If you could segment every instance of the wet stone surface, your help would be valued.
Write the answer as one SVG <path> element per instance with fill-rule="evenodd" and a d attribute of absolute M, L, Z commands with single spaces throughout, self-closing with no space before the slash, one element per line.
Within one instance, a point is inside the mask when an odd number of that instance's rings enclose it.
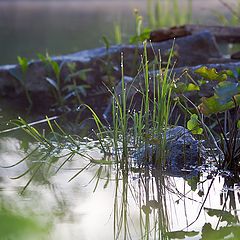
<path fill-rule="evenodd" d="M 166 150 L 167 148 L 166 167 L 167 171 L 171 174 L 175 174 L 177 175 L 182 172 L 182 170 L 191 166 L 195 166 L 199 165 L 202 161 L 201 157 L 201 153 L 205 151 L 200 141 L 196 140 L 189 131 L 185 128 L 181 126 L 177 126 L 166 131 Z M 138 151 L 133 154 L 134 161 L 138 164 L 143 165 L 147 163 L 145 162 L 155 165 L 157 160 L 156 158 L 158 145 L 149 145 L 148 153 L 148 157 L 146 160 L 146 151 L 145 146 Z"/>

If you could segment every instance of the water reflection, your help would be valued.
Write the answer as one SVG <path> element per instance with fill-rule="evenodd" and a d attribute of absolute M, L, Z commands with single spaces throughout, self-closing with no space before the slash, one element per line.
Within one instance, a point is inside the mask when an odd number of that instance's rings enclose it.
<path fill-rule="evenodd" d="M 16 166 L 9 169 L 1 169 L 0 196 L 2 204 L 19 214 L 34 216 L 47 222 L 52 222 L 52 228 L 48 232 L 48 239 L 174 239 L 178 238 L 197 239 L 221 239 L 227 236 L 237 236 L 240 232 L 238 225 L 239 224 L 240 192 L 239 186 L 229 176 L 224 177 L 219 174 L 212 175 L 212 179 L 204 172 L 190 178 L 183 178 L 171 176 L 152 169 L 137 169 L 133 171 L 121 169 L 116 165 L 109 165 L 92 163 L 80 156 L 75 156 L 55 174 L 57 169 L 63 164 L 65 158 L 43 161 L 45 152 L 37 151 L 29 157 L 29 159 Z M 1 140 L 1 165 L 6 166 L 15 163 L 25 155 L 19 140 L 12 138 L 7 138 Z M 41 165 L 37 172 L 33 170 L 15 181 L 8 178 L 20 175 L 28 169 Z M 94 159 L 98 158 L 100 162 L 103 155 L 94 147 L 89 153 Z M 18 194 L 30 179 L 32 180 L 22 195 Z M 68 183 L 72 177 L 82 169 L 81 174 Z M 86 152 L 86 145 L 82 145 L 82 151 Z M 66 156 L 67 152 L 62 152 L 62 156 Z"/>

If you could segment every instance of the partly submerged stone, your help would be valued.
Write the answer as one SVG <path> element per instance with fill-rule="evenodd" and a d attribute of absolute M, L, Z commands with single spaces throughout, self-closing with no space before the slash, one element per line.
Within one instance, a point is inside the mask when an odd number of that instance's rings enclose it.
<path fill-rule="evenodd" d="M 204 151 L 204 147 L 202 145 L 200 141 L 196 140 L 190 132 L 185 128 L 181 126 L 177 126 L 172 128 L 171 128 L 166 131 L 166 159 L 161 160 L 163 164 L 167 171 L 173 174 L 179 174 L 182 170 L 187 168 L 191 166 L 198 166 L 201 162 L 201 156 Z M 146 150 L 145 146 L 138 151 L 133 154 L 133 158 L 136 163 L 142 165 L 150 163 L 150 164 L 155 165 L 158 160 L 156 158 L 158 145 L 149 145 L 148 150 L 148 156 L 146 160 Z"/>

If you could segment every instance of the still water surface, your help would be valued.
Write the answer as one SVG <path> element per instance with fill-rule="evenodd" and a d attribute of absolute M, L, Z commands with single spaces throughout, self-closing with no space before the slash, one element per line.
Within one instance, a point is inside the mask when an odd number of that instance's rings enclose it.
<path fill-rule="evenodd" d="M 56 171 L 66 158 L 53 159 L 60 154 L 51 153 L 49 159 L 41 157 L 46 153 L 37 151 L 24 162 L 14 167 L 7 169 L 1 169 L 0 193 L 1 205 L 19 213 L 26 217 L 30 216 L 44 226 L 49 226 L 43 237 L 38 239 L 88 239 L 95 240 L 103 239 L 177 239 L 186 234 L 186 239 L 209 239 L 216 239 L 218 229 L 222 227 L 228 228 L 230 232 L 226 231 L 219 236 L 229 236 L 234 225 L 239 224 L 240 194 L 240 189 L 238 185 L 231 184 L 221 176 L 212 176 L 209 169 L 205 169 L 204 173 L 192 176 L 178 177 L 167 175 L 162 175 L 151 170 L 136 173 L 129 171 L 126 176 L 114 165 L 91 164 L 83 157 L 75 157 L 55 174 Z M 26 156 L 26 146 L 23 141 L 12 137 L 2 137 L 0 141 L 0 150 L 1 166 L 9 166 Z M 94 143 L 79 143 L 81 153 L 88 154 L 95 159 L 101 160 L 103 156 Z M 9 178 L 18 176 L 36 164 L 44 163 L 35 174 L 34 168 L 25 176 L 14 180 Z M 34 178 L 22 195 L 20 193 L 29 180 L 34 174 Z M 80 169 L 85 169 L 79 176 L 68 182 Z M 65 150 L 59 155 L 65 155 L 69 151 Z M 179 231 L 170 235 L 166 235 L 166 232 L 172 232 Z M 31 142 L 28 149 L 33 149 Z"/>
<path fill-rule="evenodd" d="M 102 36 L 107 36 L 113 44 L 114 42 L 113 30 L 115 24 L 120 24 L 123 35 L 124 42 L 128 42 L 129 36 L 133 34 L 135 21 L 133 14 L 133 9 L 138 9 L 146 21 L 146 0 L 121 1 L 117 0 L 113 1 L 100 0 L 88 1 L 21 1 L 8 1 L 4 0 L 0 2 L 0 64 L 5 64 L 16 63 L 16 56 L 24 56 L 30 58 L 36 58 L 36 53 L 45 53 L 47 50 L 51 55 L 67 54 L 78 51 L 103 46 Z M 217 0 L 208 1 L 206 6 L 205 1 L 193 0 L 193 21 L 209 24 L 216 23 L 215 11 L 228 13 Z M 186 7 L 187 1 L 181 0 L 179 6 L 182 8 Z M 229 0 L 228 3 L 236 3 L 235 0 Z"/>

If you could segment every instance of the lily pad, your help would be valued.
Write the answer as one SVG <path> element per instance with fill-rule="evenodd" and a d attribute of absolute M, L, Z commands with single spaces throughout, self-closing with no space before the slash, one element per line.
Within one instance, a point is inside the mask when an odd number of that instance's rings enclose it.
<path fill-rule="evenodd" d="M 199 86 L 196 85 L 192 83 L 187 84 L 182 82 L 180 82 L 176 84 L 175 87 L 174 91 L 177 93 L 181 93 L 193 91 L 198 91 L 200 90 Z"/>
<path fill-rule="evenodd" d="M 240 94 L 233 96 L 232 100 L 224 104 L 221 103 L 221 101 L 218 96 L 215 95 L 209 98 L 204 97 L 202 98 L 202 102 L 198 107 L 201 113 L 202 113 L 207 116 L 212 114 L 217 113 L 223 112 L 231 109 L 240 104 Z"/>
<path fill-rule="evenodd" d="M 228 76 L 227 72 L 226 71 L 216 72 L 218 71 L 214 68 L 208 68 L 205 66 L 203 66 L 201 67 L 196 70 L 195 69 L 195 73 L 201 76 L 205 79 L 210 80 L 223 81 L 227 80 Z"/>
<path fill-rule="evenodd" d="M 233 99 L 232 98 L 232 97 L 238 94 L 239 94 L 240 90 L 240 84 L 238 83 L 228 82 L 230 81 L 226 81 L 218 84 L 215 90 L 215 94 L 218 96 L 220 104 L 225 104 Z"/>

